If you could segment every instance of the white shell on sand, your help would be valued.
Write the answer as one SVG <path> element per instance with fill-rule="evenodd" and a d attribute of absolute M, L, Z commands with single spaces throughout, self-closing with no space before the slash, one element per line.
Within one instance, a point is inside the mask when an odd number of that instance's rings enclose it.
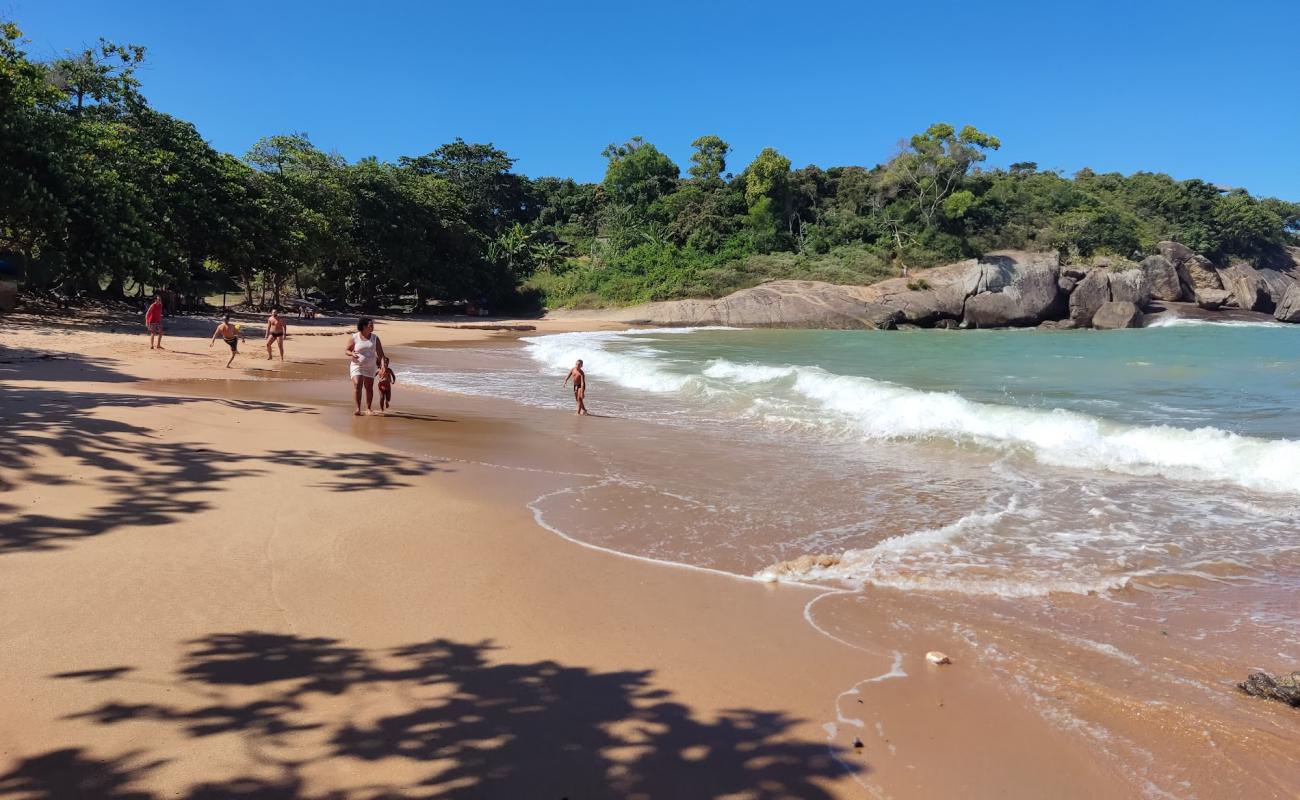
<path fill-rule="evenodd" d="M 938 665 L 951 664 L 951 659 L 944 653 L 937 651 L 931 651 L 926 653 L 925 659 L 932 664 Z"/>

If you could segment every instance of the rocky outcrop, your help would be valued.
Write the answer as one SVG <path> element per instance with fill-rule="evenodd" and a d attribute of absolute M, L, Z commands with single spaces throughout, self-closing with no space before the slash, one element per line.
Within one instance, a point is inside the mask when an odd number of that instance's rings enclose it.
<path fill-rule="evenodd" d="M 601 319 L 669 326 L 727 325 L 742 327 L 771 327 L 887 329 L 1037 326 L 1055 330 L 1079 327 L 1133 327 L 1141 324 L 1142 314 L 1155 299 L 1164 305 L 1149 308 L 1156 314 L 1236 314 L 1252 319 L 1276 311 L 1275 319 L 1300 322 L 1300 248 L 1281 248 L 1264 267 L 1240 262 L 1221 269 L 1180 243 L 1165 241 L 1135 269 L 1126 259 L 1097 259 L 1086 265 L 1060 265 L 1056 253 L 1001 251 L 865 286 L 844 286 L 813 281 L 777 280 L 714 300 L 688 300 L 654 303 L 613 312 L 601 312 Z M 1199 305 L 1171 309 L 1171 304 L 1194 300 Z M 1244 311 L 1218 310 L 1229 304 L 1239 304 Z"/>
<path fill-rule="evenodd" d="M 1097 312 L 1092 319 L 1092 327 L 1099 329 L 1116 329 L 1141 327 L 1143 316 L 1137 305 L 1129 301 L 1113 301 L 1105 303 Z"/>
<path fill-rule="evenodd" d="M 1279 306 L 1292 286 L 1296 285 L 1297 280 L 1290 271 L 1286 271 L 1270 268 L 1261 268 L 1256 270 L 1260 280 L 1262 290 L 1266 297 L 1266 301 L 1263 307 L 1257 310 L 1271 312 Z"/>
<path fill-rule="evenodd" d="M 1110 301 L 1111 297 L 1110 293 L 1109 274 L 1103 269 L 1095 269 L 1085 274 L 1076 285 L 1074 291 L 1070 294 L 1068 304 L 1069 318 L 1079 326 L 1091 326 L 1091 320 L 1101 306 Z"/>
<path fill-rule="evenodd" d="M 1300 282 L 1291 286 L 1277 306 L 1274 312 L 1274 316 L 1278 321 L 1292 323 L 1300 323 Z"/>
<path fill-rule="evenodd" d="M 1198 254 L 1194 254 L 1180 265 L 1180 277 L 1189 289 L 1192 296 L 1199 290 L 1224 288 L 1217 272 L 1209 259 Z"/>
<path fill-rule="evenodd" d="M 779 280 L 736 292 L 717 300 L 688 300 L 653 303 L 626 310 L 617 316 L 625 321 L 671 326 L 724 325 L 730 326 L 859 329 L 891 329 L 904 317 L 897 309 L 863 299 L 866 287 L 836 285 L 813 281 Z"/>
<path fill-rule="evenodd" d="M 1111 272 L 1109 277 L 1111 300 L 1119 302 L 1130 302 L 1140 309 L 1149 304 L 1152 298 L 1152 292 L 1145 273 L 1142 269 L 1133 269 L 1117 272 Z"/>
<path fill-rule="evenodd" d="M 1259 273 L 1247 263 L 1239 262 L 1217 271 L 1224 289 L 1228 290 L 1232 296 L 1230 304 L 1245 310 L 1266 310 L 1262 307 L 1270 303 Z"/>
<path fill-rule="evenodd" d="M 1148 257 L 1141 262 L 1141 267 L 1150 288 L 1150 295 L 1156 299 L 1167 301 L 1180 301 L 1184 295 L 1184 288 L 1177 269 L 1174 264 L 1163 255 L 1153 255 Z"/>
<path fill-rule="evenodd" d="M 961 319 L 966 299 L 974 287 L 978 277 L 978 259 L 969 260 L 920 271 L 909 277 L 889 279 L 866 287 L 862 296 L 868 302 L 873 302 L 898 309 L 907 323 L 932 327 L 943 319 Z"/>
<path fill-rule="evenodd" d="M 1221 289 L 1204 289 L 1196 292 L 1195 297 L 1195 301 L 1198 307 L 1208 310 L 1217 310 L 1227 303 L 1231 296 L 1228 291 Z"/>
<path fill-rule="evenodd" d="M 1058 283 L 1059 263 L 1056 253 L 1030 253 L 1019 251 L 1001 251 L 985 255 L 978 262 L 979 271 L 974 290 L 966 300 L 963 321 L 968 327 L 999 327 L 1035 325 L 1046 319 L 1058 316 L 1064 308 Z"/>

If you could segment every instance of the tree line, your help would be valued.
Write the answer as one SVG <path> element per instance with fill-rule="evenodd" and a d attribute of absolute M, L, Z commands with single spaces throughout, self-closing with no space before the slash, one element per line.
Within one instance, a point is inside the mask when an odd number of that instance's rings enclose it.
<path fill-rule="evenodd" d="M 0 249 L 23 262 L 28 288 L 119 297 L 150 286 L 198 297 L 235 281 L 252 303 L 255 290 L 278 303 L 283 295 L 312 289 L 353 307 L 422 306 L 430 299 L 578 305 L 717 295 L 772 277 L 801 277 L 861 283 L 1003 247 L 1058 250 L 1068 260 L 1140 256 L 1162 239 L 1174 239 L 1216 259 L 1263 257 L 1300 237 L 1300 205 L 1161 174 L 1077 173 L 1070 178 L 1028 162 L 987 170 L 982 163 L 1002 142 L 976 128 L 937 124 L 901 143 L 897 153 L 878 166 L 801 167 L 770 147 L 734 175 L 728 168 L 729 144 L 715 134 L 696 138 L 686 174 L 664 152 L 638 137 L 605 148 L 606 172 L 601 183 L 518 175 L 508 154 L 492 145 L 455 140 L 421 156 L 349 162 L 298 133 L 268 136 L 241 157 L 215 151 L 191 124 L 150 107 L 137 76 L 145 48 L 108 42 L 45 61 L 29 58 L 17 25 L 0 21 Z"/>

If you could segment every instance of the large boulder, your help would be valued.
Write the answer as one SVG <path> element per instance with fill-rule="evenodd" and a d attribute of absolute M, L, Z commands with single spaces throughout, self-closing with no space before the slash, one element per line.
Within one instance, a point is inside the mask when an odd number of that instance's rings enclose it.
<path fill-rule="evenodd" d="M 1111 301 L 1130 302 L 1140 309 L 1148 305 L 1152 297 L 1152 291 L 1144 269 L 1130 269 L 1110 273 L 1109 278 Z"/>
<path fill-rule="evenodd" d="M 1217 271 L 1209 259 L 1198 254 L 1193 254 L 1178 266 L 1180 277 L 1187 286 L 1191 295 L 1200 290 L 1207 289 L 1219 289 L 1224 288 Z"/>
<path fill-rule="evenodd" d="M 1176 269 L 1184 264 L 1184 263 L 1195 254 L 1191 249 L 1180 243 L 1166 240 L 1157 243 L 1157 252 L 1169 262 Z"/>
<path fill-rule="evenodd" d="M 1198 307 L 1208 310 L 1217 310 L 1227 303 L 1231 296 L 1228 291 L 1221 289 L 1204 289 L 1196 292 L 1195 297 L 1195 301 Z"/>
<path fill-rule="evenodd" d="M 1135 303 L 1128 301 L 1113 301 L 1103 304 L 1092 319 L 1092 327 L 1099 329 L 1137 328 L 1142 326 L 1143 314 Z"/>
<path fill-rule="evenodd" d="M 1274 312 L 1274 316 L 1278 321 L 1292 323 L 1300 323 L 1300 282 L 1291 286 L 1277 306 Z"/>
<path fill-rule="evenodd" d="M 1058 281 L 1060 271 L 1058 256 L 1054 253 L 1034 253 L 1019 251 L 1000 251 L 988 254 L 979 259 L 979 271 L 974 290 L 966 300 L 963 321 L 970 327 L 999 327 L 1036 325 L 1044 319 L 1057 317 L 1062 311 L 1061 294 Z"/>
<path fill-rule="evenodd" d="M 1263 281 L 1257 270 L 1242 261 L 1217 271 L 1224 288 L 1232 294 L 1232 304 L 1244 310 L 1264 310 L 1265 305 L 1271 308 L 1272 302 L 1265 290 Z"/>
<path fill-rule="evenodd" d="M 745 327 L 777 327 L 855 329 L 892 329 L 904 317 L 897 309 L 866 299 L 863 294 L 866 287 L 844 286 L 814 281 L 778 280 L 740 291 L 716 300 L 685 300 L 652 303 L 623 310 L 613 317 L 630 322 L 670 326 L 727 325 Z"/>
<path fill-rule="evenodd" d="M 1165 301 L 1179 301 L 1184 295 L 1183 287 L 1177 269 L 1174 264 L 1163 255 L 1154 255 L 1148 257 L 1141 262 L 1141 267 L 1150 288 L 1151 297 Z"/>
<path fill-rule="evenodd" d="M 966 298 L 976 287 L 981 272 L 977 259 L 963 261 L 928 269 L 915 271 L 908 277 L 888 279 L 864 288 L 862 296 L 865 300 L 896 308 L 901 311 L 906 322 L 921 325 L 933 325 L 942 319 L 960 319 L 963 315 Z"/>
<path fill-rule="evenodd" d="M 1271 312 L 1280 304 L 1293 285 L 1298 281 L 1291 271 L 1268 268 L 1261 268 L 1256 270 L 1261 282 L 1263 292 L 1267 297 L 1266 305 L 1258 310 Z"/>
<path fill-rule="evenodd" d="M 1110 292 L 1109 274 L 1103 269 L 1093 269 L 1085 274 L 1076 284 L 1069 297 L 1068 306 L 1069 319 L 1073 320 L 1078 326 L 1088 326 L 1099 308 L 1111 299 Z"/>

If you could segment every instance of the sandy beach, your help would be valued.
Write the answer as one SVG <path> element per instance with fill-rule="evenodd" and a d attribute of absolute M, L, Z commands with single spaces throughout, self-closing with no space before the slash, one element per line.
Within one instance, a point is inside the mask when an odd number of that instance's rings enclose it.
<path fill-rule="evenodd" d="M 1140 797 L 1131 781 L 1095 758 L 1091 746 L 1017 703 L 976 660 L 936 668 L 923 661 L 927 649 L 962 652 L 957 632 L 948 641 L 889 623 L 907 613 L 943 617 L 940 603 L 905 608 L 890 594 L 856 631 L 877 648 L 822 634 L 807 621 L 810 603 L 835 605 L 837 593 L 661 564 L 572 542 L 539 525 L 529 502 L 599 473 L 600 449 L 637 430 L 635 420 L 576 419 L 560 412 L 399 386 L 395 416 L 352 418 L 343 349 L 351 319 L 291 323 L 286 362 L 266 361 L 258 322 L 244 319 L 250 341 L 229 371 L 223 344 L 209 349 L 210 319 L 176 320 L 161 352 L 151 352 L 133 320 L 89 319 L 58 321 L 15 314 L 0 335 L 0 696 L 0 798 L 539 798 Z M 508 342 L 521 331 L 381 319 L 377 331 L 389 349 Z M 585 319 L 518 323 L 549 331 L 626 327 Z M 574 425 L 589 425 L 592 447 L 571 447 Z M 1277 728 L 1259 736 L 1284 752 L 1289 738 Z M 1192 757 L 1179 733 L 1173 751 Z"/>

